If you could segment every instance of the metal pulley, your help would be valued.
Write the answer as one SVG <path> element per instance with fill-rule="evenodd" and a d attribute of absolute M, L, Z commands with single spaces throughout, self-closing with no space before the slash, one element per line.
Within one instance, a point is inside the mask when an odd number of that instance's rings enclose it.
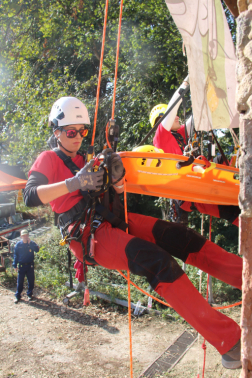
<path fill-rule="evenodd" d="M 116 151 L 119 138 L 119 126 L 115 124 L 115 120 L 114 119 L 110 119 L 109 121 L 108 132 L 108 140 L 111 145 L 112 148 L 115 153 Z"/>

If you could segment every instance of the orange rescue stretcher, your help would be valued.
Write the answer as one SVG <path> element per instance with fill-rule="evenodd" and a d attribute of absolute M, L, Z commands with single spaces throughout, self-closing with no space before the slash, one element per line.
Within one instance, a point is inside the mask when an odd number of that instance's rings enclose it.
<path fill-rule="evenodd" d="M 126 191 L 132 193 L 183 200 L 188 201 L 212 204 L 231 205 L 238 205 L 239 183 L 239 169 L 237 168 L 211 163 L 210 167 L 204 169 L 205 165 L 204 161 L 196 158 L 192 164 L 178 169 L 176 166 L 178 162 L 183 162 L 189 159 L 181 155 L 163 153 L 119 152 L 126 170 Z"/>

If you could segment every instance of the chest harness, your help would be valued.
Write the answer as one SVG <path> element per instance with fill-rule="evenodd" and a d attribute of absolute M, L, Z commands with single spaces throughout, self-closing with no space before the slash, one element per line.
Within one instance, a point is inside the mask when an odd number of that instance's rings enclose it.
<path fill-rule="evenodd" d="M 111 166 L 111 152 L 103 151 L 104 160 L 101 164 L 96 160 L 95 164 L 99 164 L 94 169 L 104 169 L 104 176 L 102 189 L 98 191 L 81 191 L 83 199 L 80 201 L 69 210 L 59 215 L 58 221 L 63 237 L 61 244 L 61 246 L 74 240 L 82 244 L 83 252 L 83 260 L 87 261 L 90 264 L 96 264 L 94 259 L 95 255 L 94 248 L 94 232 L 101 224 L 105 220 L 109 222 L 112 226 L 120 229 L 126 232 L 127 226 L 124 220 L 123 211 L 123 207 L 120 202 L 118 194 L 112 189 Z M 68 156 L 59 149 L 55 148 L 53 150 L 69 169 L 74 176 L 81 169 L 72 161 L 71 157 Z M 83 232 L 89 220 L 90 220 L 90 227 L 91 235 L 88 241 L 88 245 L 89 253 L 85 252 L 84 246 L 81 240 Z M 125 169 L 123 174 L 113 185 L 120 181 L 125 176 Z M 110 204 L 113 196 L 113 211 L 110 210 Z M 73 225 L 72 229 L 68 233 L 68 226 Z"/>
<path fill-rule="evenodd" d="M 184 139 L 182 135 L 175 131 L 172 131 L 171 129 L 171 134 L 173 135 L 176 140 L 177 143 L 180 148 L 182 153 L 184 152 L 185 144 Z"/>

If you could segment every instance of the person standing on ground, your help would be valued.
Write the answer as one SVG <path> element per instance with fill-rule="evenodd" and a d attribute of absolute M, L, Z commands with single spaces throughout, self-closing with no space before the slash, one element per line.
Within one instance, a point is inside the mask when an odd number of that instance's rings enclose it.
<path fill-rule="evenodd" d="M 15 303 L 18 303 L 21 298 L 21 294 L 23 290 L 23 285 L 25 276 L 27 277 L 28 283 L 28 288 L 27 292 L 28 300 L 31 301 L 32 299 L 32 294 L 34 287 L 34 282 L 35 278 L 34 273 L 34 252 L 39 252 L 39 246 L 35 242 L 30 240 L 28 230 L 21 230 L 21 236 L 22 240 L 17 243 L 14 250 L 14 257 L 13 266 L 18 273 L 17 284 L 17 289 L 15 295 Z M 19 265 L 19 268 L 16 266 Z"/>

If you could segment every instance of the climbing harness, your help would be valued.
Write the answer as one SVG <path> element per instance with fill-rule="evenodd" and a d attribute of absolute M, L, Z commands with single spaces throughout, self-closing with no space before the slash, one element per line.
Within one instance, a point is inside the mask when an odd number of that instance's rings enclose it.
<path fill-rule="evenodd" d="M 62 240 L 60 241 L 60 245 L 70 244 L 74 240 L 81 244 L 83 253 L 83 275 L 85 287 L 84 298 L 84 306 L 90 305 L 89 292 L 87 278 L 87 263 L 90 265 L 97 265 L 95 258 L 95 240 L 94 235 L 95 231 L 105 219 L 115 226 L 125 230 L 127 226 L 123 220 L 117 217 L 107 208 L 97 201 L 101 195 L 106 195 L 112 183 L 111 170 L 111 150 L 107 149 L 97 156 L 94 162 L 93 170 L 97 170 L 104 169 L 103 182 L 102 190 L 86 192 L 82 191 L 81 192 L 84 198 L 69 210 L 59 215 L 58 221 L 62 235 Z M 64 163 L 70 170 L 74 176 L 79 171 L 79 167 L 75 165 L 71 158 L 63 153 L 60 149 L 54 149 L 54 151 L 58 157 L 62 159 Z M 85 228 L 90 220 L 90 236 L 88 242 L 87 251 L 81 239 Z M 125 171 L 124 169 L 123 175 L 115 183 L 119 181 L 124 177 Z M 72 226 L 70 232 L 68 229 L 71 224 Z"/>

